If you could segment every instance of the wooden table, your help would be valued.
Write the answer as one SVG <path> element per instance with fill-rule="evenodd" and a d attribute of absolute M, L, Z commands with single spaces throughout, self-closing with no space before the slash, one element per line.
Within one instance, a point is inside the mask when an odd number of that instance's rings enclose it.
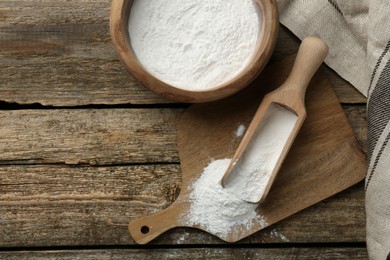
<path fill-rule="evenodd" d="M 235 244 L 227 244 L 208 234 L 197 230 L 182 228 L 172 230 L 146 246 L 136 245 L 128 233 L 127 225 L 130 220 L 164 209 L 174 201 L 180 191 L 181 175 L 176 139 L 176 127 L 180 116 L 188 105 L 171 103 L 158 97 L 136 82 L 121 65 L 112 46 L 109 33 L 109 20 L 110 0 L 1 0 L 0 5 L 0 233 L 0 259 L 52 258 L 71 259 L 157 259 L 172 258 L 183 259 L 206 258 L 241 259 L 366 259 L 364 197 L 363 182 Z M 366 151 L 366 99 L 330 69 L 324 67 L 358 139 L 362 149 Z M 300 41 L 282 27 L 271 63 L 278 61 L 296 52 Z"/>

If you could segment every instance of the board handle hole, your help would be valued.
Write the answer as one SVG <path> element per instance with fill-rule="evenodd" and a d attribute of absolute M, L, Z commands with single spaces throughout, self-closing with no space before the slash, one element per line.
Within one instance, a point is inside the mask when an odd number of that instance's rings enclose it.
<path fill-rule="evenodd" d="M 142 226 L 140 231 L 141 231 L 142 234 L 148 234 L 150 230 L 151 229 L 147 226 Z"/>

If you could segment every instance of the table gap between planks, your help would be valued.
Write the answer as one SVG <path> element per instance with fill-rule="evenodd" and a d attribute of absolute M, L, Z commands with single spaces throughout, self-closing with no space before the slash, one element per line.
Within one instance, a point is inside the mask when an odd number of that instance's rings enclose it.
<path fill-rule="evenodd" d="M 208 258 L 238 259 L 242 258 L 273 259 L 297 258 L 304 259 L 366 259 L 364 198 L 363 183 L 358 184 L 285 220 L 232 245 L 226 244 L 209 234 L 193 229 L 179 228 L 169 231 L 145 247 L 136 245 L 127 231 L 127 224 L 132 219 L 159 211 L 169 206 L 180 192 L 181 174 L 176 142 L 177 126 L 180 116 L 188 105 L 172 103 L 157 96 L 139 84 L 127 73 L 114 52 L 109 33 L 110 0 L 0 0 L 0 239 L 0 258 L 13 259 L 47 258 L 58 259 L 94 259 L 98 258 L 135 259 L 175 258 L 180 259 Z M 349 84 L 327 67 L 323 66 L 351 124 L 361 147 L 365 151 L 367 142 L 366 135 L 365 98 Z M 276 62 L 297 52 L 299 40 L 281 26 L 276 48 L 270 63 Z"/>

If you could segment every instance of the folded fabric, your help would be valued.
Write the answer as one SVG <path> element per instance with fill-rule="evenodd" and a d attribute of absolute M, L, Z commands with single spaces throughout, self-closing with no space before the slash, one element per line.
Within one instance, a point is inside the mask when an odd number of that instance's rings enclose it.
<path fill-rule="evenodd" d="M 325 63 L 336 71 L 339 75 L 348 81 L 367 97 L 368 145 L 367 149 L 368 169 L 365 186 L 366 194 L 366 210 L 367 244 L 370 259 L 385 259 L 389 256 L 390 248 L 390 115 L 390 1 L 373 0 L 277 0 L 279 9 L 281 23 L 288 28 L 301 39 L 311 35 L 320 36 L 329 46 L 330 51 Z"/>

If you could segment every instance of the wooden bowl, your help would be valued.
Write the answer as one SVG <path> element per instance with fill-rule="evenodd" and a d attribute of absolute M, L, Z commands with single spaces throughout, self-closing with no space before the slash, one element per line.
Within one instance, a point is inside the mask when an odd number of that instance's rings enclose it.
<path fill-rule="evenodd" d="M 264 68 L 272 54 L 276 41 L 279 23 L 278 20 L 277 6 L 275 0 L 255 0 L 262 15 L 262 28 L 252 59 L 242 71 L 237 76 L 225 83 L 215 87 L 205 90 L 186 90 L 172 86 L 162 81 L 148 73 L 139 62 L 134 53 L 131 47 L 128 26 L 129 17 L 133 0 L 112 0 L 110 19 L 110 30 L 113 43 L 118 55 L 128 71 L 142 84 L 159 95 L 167 99 L 180 102 L 188 102 L 195 103 L 206 102 L 221 99 L 231 95 L 246 87 Z"/>

